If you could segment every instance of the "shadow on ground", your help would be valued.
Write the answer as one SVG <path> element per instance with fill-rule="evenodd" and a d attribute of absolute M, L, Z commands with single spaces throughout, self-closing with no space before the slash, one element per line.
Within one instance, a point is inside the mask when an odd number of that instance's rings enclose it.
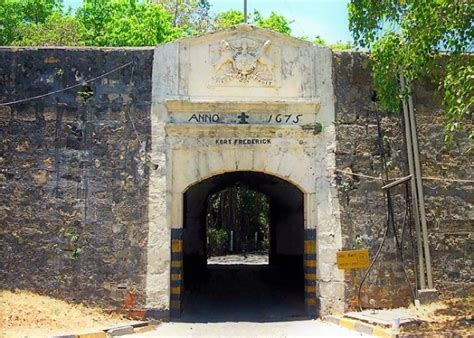
<path fill-rule="evenodd" d="M 188 283 L 185 291 L 182 316 L 178 321 L 183 322 L 235 322 L 239 321 L 256 322 L 287 321 L 308 319 L 305 312 L 302 273 L 268 265 L 252 265 L 238 264 L 230 265 L 210 264 L 202 274 Z"/>

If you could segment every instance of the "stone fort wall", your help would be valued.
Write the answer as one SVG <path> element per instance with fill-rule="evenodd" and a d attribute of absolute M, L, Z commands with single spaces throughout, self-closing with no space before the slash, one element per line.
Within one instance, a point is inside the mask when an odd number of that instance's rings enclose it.
<path fill-rule="evenodd" d="M 133 287 L 137 290 L 139 302 L 144 303 L 148 214 L 147 201 L 149 168 L 145 159 L 150 145 L 151 74 L 153 49 L 0 49 L 0 103 L 42 94 L 77 84 L 131 62 L 132 64 L 89 84 L 93 94 L 86 101 L 88 88 L 81 86 L 40 99 L 0 108 L 0 225 L 0 284 L 2 288 L 30 289 L 77 301 L 98 302 L 112 307 L 120 306 L 124 298 Z"/>
<path fill-rule="evenodd" d="M 337 169 L 374 177 L 382 175 L 380 142 L 389 167 L 388 174 L 390 178 L 398 178 L 408 175 L 404 137 L 404 124 L 400 116 L 391 114 L 387 115 L 377 110 L 376 95 L 372 87 L 368 55 L 361 53 L 335 53 L 333 57 L 333 77 L 336 100 L 336 120 L 337 140 L 336 159 Z M 433 271 L 434 286 L 440 291 L 441 297 L 466 296 L 474 291 L 472 276 L 473 240 L 473 183 L 430 180 L 424 180 L 425 203 Z M 414 105 L 419 135 L 420 155 L 423 177 L 473 179 L 472 146 L 466 134 L 455 134 L 452 145 L 444 142 L 444 125 L 443 108 L 441 104 L 442 94 L 437 92 L 437 85 L 426 78 L 414 87 Z M 387 200 L 381 188 L 382 181 L 337 172 L 344 249 L 368 247 L 372 256 L 379 247 L 386 224 Z M 406 224 L 403 240 L 404 254 L 404 264 L 398 258 L 393 231 L 389 232 L 379 259 L 364 285 L 361 299 L 365 306 L 373 298 L 379 307 L 405 305 L 412 299 L 402 266 L 406 269 L 409 276 L 413 282 L 413 250 L 408 225 L 405 221 L 407 207 L 404 185 L 392 191 L 396 227 L 400 240 L 404 222 Z M 356 286 L 362 278 L 362 271 L 346 274 L 346 304 L 350 307 L 350 301 L 355 299 Z M 382 142 L 378 141 L 377 114 L 381 120 Z"/>
<path fill-rule="evenodd" d="M 157 170 L 149 160 L 151 136 L 150 109 L 151 104 L 153 49 L 73 49 L 67 48 L 0 49 L 0 103 L 48 93 L 76 83 L 81 86 L 39 99 L 0 108 L 0 255 L 0 287 L 30 289 L 78 301 L 99 303 L 109 307 L 119 307 L 126 296 L 136 292 L 138 305 L 145 306 L 148 226 L 148 187 L 150 170 Z M 386 201 L 379 181 L 340 173 L 349 170 L 370 176 L 380 176 L 380 148 L 378 138 L 376 96 L 371 85 L 369 63 L 366 55 L 359 53 L 333 53 L 333 80 L 336 103 L 336 160 L 343 241 L 344 249 L 368 247 L 372 255 L 379 245 L 385 225 Z M 473 293 L 472 268 L 472 184 L 426 180 L 424 184 L 435 284 L 443 297 Z M 422 169 L 425 176 L 472 179 L 472 156 L 468 153 L 469 142 L 466 136 L 459 135 L 451 146 L 444 143 L 442 109 L 434 85 L 426 82 L 416 88 L 415 105 L 420 135 Z M 385 247 L 364 289 L 364 305 L 373 298 L 378 306 L 400 305 L 408 303 L 410 295 L 394 244 L 393 234 L 389 234 Z M 399 117 L 380 114 L 384 134 L 383 143 L 384 153 L 390 161 L 389 177 L 400 177 L 406 174 L 403 125 Z M 401 186 L 393 195 L 397 226 L 401 229 L 407 208 Z M 346 307 L 350 309 L 355 293 L 355 286 L 363 276 L 360 272 L 346 273 Z M 405 265 L 412 278 L 411 263 L 412 253 L 408 228 L 405 233 Z M 85 86 L 81 82 L 132 62 L 133 63 Z"/>

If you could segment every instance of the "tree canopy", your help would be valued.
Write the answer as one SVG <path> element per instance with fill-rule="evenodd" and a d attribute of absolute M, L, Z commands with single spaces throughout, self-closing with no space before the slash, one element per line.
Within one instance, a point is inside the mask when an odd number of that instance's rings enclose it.
<path fill-rule="evenodd" d="M 62 8 L 62 2 L 58 0 L 0 0 L 0 45 L 56 45 L 115 46 L 151 46 L 186 36 L 190 36 L 227 28 L 244 22 L 243 12 L 234 10 L 219 13 L 213 17 L 210 14 L 210 5 L 208 0 L 156 0 L 152 1 L 140 0 L 84 0 L 74 15 Z M 273 11 L 267 18 L 256 11 L 250 15 L 249 22 L 258 26 L 280 32 L 287 35 L 291 35 L 290 20 Z"/>
<path fill-rule="evenodd" d="M 209 0 L 84 0 L 74 13 L 64 9 L 60 0 L 0 0 L 0 45 L 55 46 L 152 46 L 182 37 L 206 33 L 227 28 L 244 22 L 243 11 L 231 10 L 211 15 Z M 278 13 L 272 12 L 267 17 L 256 11 L 249 13 L 248 22 L 254 25 L 279 32 L 286 35 L 292 35 L 291 25 L 293 21 Z M 335 49 L 349 49 L 352 45 L 347 43 L 327 44 L 318 36 L 314 42 Z"/>
<path fill-rule="evenodd" d="M 440 88 L 444 94 L 447 121 L 446 128 L 448 132 L 463 129 L 467 130 L 471 138 L 473 137 L 472 124 L 468 122 L 472 115 L 472 109 L 474 102 L 474 59 L 465 54 L 472 52 L 474 39 L 474 2 L 467 0 L 431 0 L 427 1 L 405 0 L 391 0 L 382 2 L 378 0 L 351 0 L 349 4 L 349 13 L 350 27 L 357 45 L 370 49 L 373 62 L 373 77 L 375 86 L 383 108 L 392 111 L 398 111 L 401 97 L 408 93 L 402 93 L 398 81 L 398 75 L 402 74 L 411 81 L 416 81 L 426 75 L 436 77 Z M 447 51 L 450 56 L 440 63 L 440 59 Z"/>
<path fill-rule="evenodd" d="M 227 11 L 218 13 L 215 18 L 214 23 L 214 27 L 216 30 L 220 30 L 225 29 L 238 24 L 244 23 L 245 19 L 244 17 L 244 13 L 242 11 L 234 10 L 229 10 Z"/>
<path fill-rule="evenodd" d="M 210 12 L 211 5 L 208 0 L 155 0 L 154 2 L 163 5 L 164 9 L 172 16 L 172 23 L 173 27 L 179 27 L 186 36 L 206 33 L 212 30 L 212 18 Z"/>
<path fill-rule="evenodd" d="M 264 17 L 257 11 L 255 11 L 248 16 L 248 22 L 262 28 L 269 29 L 279 32 L 286 35 L 291 35 L 291 26 L 292 21 L 281 15 L 277 13 L 272 11 L 269 17 Z M 244 23 L 245 20 L 243 11 L 233 10 L 229 10 L 217 14 L 214 21 L 214 28 L 217 30 L 225 29 L 238 24 Z"/>
<path fill-rule="evenodd" d="M 61 4 L 55 0 L 0 0 L 0 45 L 8 45 L 21 37 L 21 33 L 25 25 L 36 25 L 44 23 L 53 13 L 61 10 Z"/>
<path fill-rule="evenodd" d="M 85 32 L 84 39 L 85 45 L 98 46 L 150 46 L 173 40 L 182 35 L 182 31 L 172 25 L 172 19 L 170 14 L 161 5 L 152 3 L 145 3 L 134 0 L 84 0 L 83 5 L 77 10 L 77 18 L 84 28 Z"/>

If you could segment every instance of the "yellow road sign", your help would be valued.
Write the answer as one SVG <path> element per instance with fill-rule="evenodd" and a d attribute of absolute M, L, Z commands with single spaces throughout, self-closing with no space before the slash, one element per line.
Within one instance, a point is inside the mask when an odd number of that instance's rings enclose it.
<path fill-rule="evenodd" d="M 356 250 L 337 251 L 337 265 L 339 269 L 349 270 L 350 269 L 361 269 L 368 268 L 370 264 L 369 254 L 368 249 L 360 249 Z"/>

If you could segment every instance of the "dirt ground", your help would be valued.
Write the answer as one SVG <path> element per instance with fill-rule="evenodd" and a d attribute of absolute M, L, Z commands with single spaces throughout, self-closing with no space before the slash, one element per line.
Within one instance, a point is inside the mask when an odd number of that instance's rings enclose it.
<path fill-rule="evenodd" d="M 14 291 L 0 290 L 0 337 L 41 337 L 53 334 L 82 333 L 94 332 L 103 329 L 126 324 L 132 322 L 118 314 L 111 314 L 104 312 L 101 308 L 87 307 L 83 305 L 70 303 L 60 300 L 26 291 Z"/>
<path fill-rule="evenodd" d="M 456 298 L 427 305 L 422 306 L 418 309 L 413 306 L 409 308 L 410 313 L 420 321 L 417 323 L 401 326 L 401 334 L 416 334 L 420 336 L 427 336 L 440 335 L 451 336 L 474 337 L 474 296 L 463 298 Z"/>

